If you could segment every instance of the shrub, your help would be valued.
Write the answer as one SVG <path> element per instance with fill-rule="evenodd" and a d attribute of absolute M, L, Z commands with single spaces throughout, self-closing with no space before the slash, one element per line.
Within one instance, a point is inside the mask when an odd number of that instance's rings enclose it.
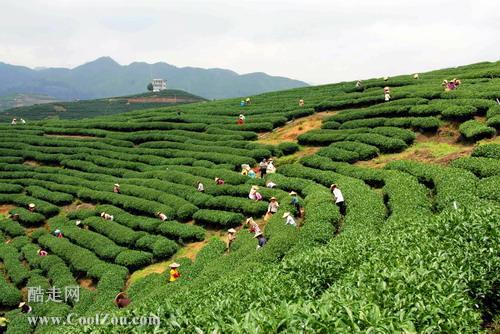
<path fill-rule="evenodd" d="M 4 183 L 0 183 L 0 193 L 6 194 L 9 193 L 20 193 L 23 191 L 23 187 L 19 185 L 15 184 Z"/>
<path fill-rule="evenodd" d="M 467 139 L 476 141 L 481 139 L 490 137 L 494 136 L 496 132 L 494 128 L 489 127 L 475 120 L 470 120 L 463 123 L 459 126 L 459 130 L 462 135 Z"/>
<path fill-rule="evenodd" d="M 500 159 L 500 144 L 490 143 L 491 144 L 486 144 L 475 147 L 472 153 L 473 158 L 474 157 L 482 157 L 489 158 Z"/>
<path fill-rule="evenodd" d="M 488 119 L 486 123 L 490 127 L 496 128 L 497 130 L 500 129 L 500 115 L 496 115 Z"/>
<path fill-rule="evenodd" d="M 211 225 L 227 227 L 234 227 L 242 224 L 245 218 L 242 214 L 224 211 L 210 210 L 202 209 L 195 213 L 193 217 L 197 223 Z"/>
<path fill-rule="evenodd" d="M 384 136 L 379 134 L 373 133 L 356 134 L 350 135 L 345 139 L 348 141 L 357 141 L 378 147 L 382 152 L 398 152 L 403 150 L 408 147 L 403 140 Z"/>
<path fill-rule="evenodd" d="M 167 221 L 162 223 L 157 227 L 158 232 L 170 238 L 180 239 L 184 242 L 195 241 L 199 241 L 204 240 L 206 231 L 201 226 L 181 224 L 174 221 Z"/>
<path fill-rule="evenodd" d="M 345 150 L 356 152 L 359 156 L 359 160 L 368 160 L 375 157 L 379 154 L 379 150 L 377 147 L 370 145 L 358 142 L 344 141 L 340 141 L 342 142 L 337 142 L 330 145 L 330 147 L 336 147 Z"/>
<path fill-rule="evenodd" d="M 342 149 L 338 147 L 331 145 L 325 148 L 320 149 L 317 154 L 321 156 L 324 156 L 336 161 L 353 162 L 359 160 L 359 154 L 356 152 Z"/>
<path fill-rule="evenodd" d="M 176 243 L 170 240 L 160 236 L 152 235 L 147 235 L 137 240 L 136 245 L 138 248 L 151 250 L 155 258 L 162 259 L 168 258 L 177 252 L 178 248 L 179 248 Z"/>
<path fill-rule="evenodd" d="M 278 149 L 282 151 L 284 155 L 289 155 L 294 153 L 298 151 L 299 149 L 299 145 L 293 142 L 283 142 L 278 145 Z"/>
<path fill-rule="evenodd" d="M 13 237 L 18 237 L 16 236 L 24 235 L 24 228 L 17 222 L 13 220 L 9 219 L 0 219 L 0 230 L 4 231 L 4 232 Z"/>
<path fill-rule="evenodd" d="M 152 262 L 152 254 L 147 252 L 142 251 L 128 250 L 124 250 L 116 257 L 115 262 L 120 265 L 122 265 L 132 270 L 148 265 Z"/>
<path fill-rule="evenodd" d="M 10 211 L 11 214 L 18 214 L 19 216 L 19 220 L 23 225 L 31 227 L 36 226 L 38 226 L 44 222 L 45 218 L 42 214 L 34 212 L 30 212 L 30 211 L 23 208 L 15 208 Z"/>
<path fill-rule="evenodd" d="M 469 105 L 464 105 L 466 106 L 452 106 L 448 107 L 442 111 L 443 118 L 444 117 L 450 119 L 457 119 L 459 120 L 469 118 L 470 118 L 478 113 L 477 108 L 474 107 Z"/>
<path fill-rule="evenodd" d="M 460 168 L 468 170 L 476 175 L 481 178 L 493 176 L 500 175 L 500 163 L 497 159 L 480 157 L 462 157 L 451 162 L 452 167 Z"/>

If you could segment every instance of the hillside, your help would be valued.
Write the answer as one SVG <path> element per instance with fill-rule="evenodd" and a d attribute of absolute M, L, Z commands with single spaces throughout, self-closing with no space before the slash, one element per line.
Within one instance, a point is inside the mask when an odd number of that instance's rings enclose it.
<path fill-rule="evenodd" d="M 500 62 L 469 65 L 413 75 L 364 80 L 360 86 L 353 81 L 252 96 L 250 105 L 239 106 L 240 99 L 195 103 L 81 120 L 43 120 L 21 125 L 0 125 L 0 213 L 12 215 L 0 220 L 0 286 L 0 304 L 10 322 L 6 333 L 110 333 L 114 332 L 197 333 L 476 333 L 498 330 L 500 197 L 500 142 L 497 133 L 500 126 Z M 76 324 L 32 326 L 15 305 L 27 298 L 27 287 L 64 287 L 80 285 L 80 300 L 31 302 L 34 316 L 63 316 L 70 314 L 93 318 L 98 312 L 123 317 L 143 316 L 161 320 L 157 325 L 114 324 L 82 326 Z M 256 168 L 260 159 L 272 157 L 278 170 L 261 178 L 241 175 L 242 163 Z M 252 216 L 268 241 L 260 248 L 244 221 Z M 347 210 L 334 203 L 330 186 L 334 182 L 342 192 Z M 119 311 L 112 300 L 124 290 L 132 304 Z M 169 264 L 179 262 L 181 277 L 169 283 Z M 461 79 L 458 88 L 448 91 L 441 86 L 443 79 Z M 236 240 L 227 251 L 227 228 L 236 228 Z M 272 196 L 281 204 L 274 215 L 266 215 Z M 249 191 L 256 184 L 263 201 L 249 199 Z M 286 211 L 295 217 L 298 227 L 284 224 Z M 292 204 L 290 191 L 298 192 L 300 211 Z M 385 102 L 384 87 L 389 87 L 391 99 Z M 244 124 L 237 124 L 240 113 L 246 116 Z M 27 211 L 28 203 L 36 204 L 35 212 Z M 156 217 L 158 211 L 166 215 L 166 222 Z M 47 256 L 36 255 L 41 247 L 48 252 Z M 199 182 L 204 183 L 204 192 L 196 190 Z M 215 178 L 224 178 L 225 184 L 215 184 Z M 120 184 L 119 194 L 113 191 L 115 182 Z M 112 220 L 102 218 L 102 212 L 113 216 Z M 62 238 L 55 237 L 55 230 L 62 230 Z M 270 180 L 277 185 L 273 188 L 265 187 Z"/>
<path fill-rule="evenodd" d="M 251 73 L 241 75 L 229 70 L 221 69 L 205 69 L 190 67 L 179 68 L 162 62 L 151 64 L 140 62 L 135 62 L 128 65 L 121 65 L 108 57 L 102 57 L 72 69 L 62 68 L 46 68 L 35 70 L 26 67 L 10 65 L 0 62 L 0 96 L 8 95 L 16 93 L 43 94 L 65 101 L 80 99 L 94 99 L 135 94 L 143 92 L 153 77 L 167 80 L 168 88 L 183 90 L 208 99 L 216 99 L 252 95 L 266 92 L 308 86 L 303 82 L 282 77 L 270 76 L 263 73 Z"/>
<path fill-rule="evenodd" d="M 18 107 L 28 106 L 30 105 L 47 103 L 56 102 L 57 100 L 49 96 L 32 94 L 11 94 L 13 95 L 1 96 L 0 99 L 0 112 L 7 109 Z"/>
<path fill-rule="evenodd" d="M 4 111 L 0 111 L 0 122 L 10 122 L 14 117 L 23 118 L 28 121 L 37 120 L 48 118 L 73 119 L 77 119 L 93 117 L 119 114 L 135 110 L 150 108 L 156 108 L 194 102 L 204 101 L 204 99 L 180 90 L 172 90 L 168 89 L 157 93 L 146 93 L 133 95 L 92 100 L 82 100 L 70 102 L 60 102 L 39 104 L 28 106 L 8 109 Z"/>

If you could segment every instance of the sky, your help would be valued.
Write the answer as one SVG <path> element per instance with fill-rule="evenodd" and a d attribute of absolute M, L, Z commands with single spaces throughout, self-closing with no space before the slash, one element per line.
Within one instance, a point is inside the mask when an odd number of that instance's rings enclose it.
<path fill-rule="evenodd" d="M 500 0 L 289 0 L 219 0 L 213 1 L 175 0 L 0 0 L 0 62 L 31 67 L 74 67 L 102 56 L 110 56 L 122 65 L 136 61 L 165 62 L 179 67 L 226 68 L 240 73 L 261 72 L 302 80 L 312 84 L 319 84 L 417 72 L 478 62 L 500 60 Z"/>

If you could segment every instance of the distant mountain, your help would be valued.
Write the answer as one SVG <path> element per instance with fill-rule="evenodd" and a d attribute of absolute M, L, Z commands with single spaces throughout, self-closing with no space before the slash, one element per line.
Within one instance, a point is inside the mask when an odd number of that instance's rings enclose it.
<path fill-rule="evenodd" d="M 155 108 L 170 106 L 181 104 L 205 101 L 205 99 L 180 90 L 172 90 L 168 89 L 157 93 L 151 92 L 126 96 L 87 100 L 79 100 L 68 102 L 56 102 L 44 101 L 46 103 L 12 108 L 6 110 L 0 111 L 0 122 L 10 121 L 13 118 L 23 118 L 30 121 L 49 118 L 72 119 L 77 119 L 113 115 L 140 109 Z"/>
<path fill-rule="evenodd" d="M 161 78 L 167 80 L 167 88 L 183 90 L 208 99 L 217 99 L 252 95 L 265 92 L 308 86 L 305 82 L 282 77 L 270 76 L 264 73 L 252 73 L 240 75 L 232 71 L 223 69 L 206 69 L 190 67 L 179 68 L 162 62 L 153 64 L 141 62 L 135 62 L 128 65 L 121 65 L 109 57 L 102 57 L 72 69 L 62 68 L 41 68 L 31 69 L 26 67 L 11 65 L 0 62 L 0 96 L 22 93 L 27 94 L 40 94 L 50 96 L 60 100 L 89 99 L 135 94 L 144 92 L 149 81 L 153 78 Z"/>

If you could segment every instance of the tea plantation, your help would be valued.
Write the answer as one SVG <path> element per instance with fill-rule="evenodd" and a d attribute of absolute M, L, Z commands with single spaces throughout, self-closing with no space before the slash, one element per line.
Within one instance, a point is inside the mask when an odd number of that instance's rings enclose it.
<path fill-rule="evenodd" d="M 205 102 L 78 120 L 42 120 L 22 125 L 0 125 L 0 203 L 6 214 L 0 220 L 0 310 L 9 321 L 6 333 L 442 333 L 477 333 L 498 330 L 500 262 L 500 145 L 496 137 L 500 122 L 500 62 L 477 64 L 412 75 L 303 88 L 251 97 L 251 104 L 240 107 L 240 99 Z M 380 168 L 370 168 L 359 163 L 410 149 L 420 134 L 431 138 L 450 126 L 460 133 L 456 141 L 472 153 L 442 162 L 394 159 Z M 30 324 L 27 316 L 93 316 L 98 312 L 122 316 L 159 316 L 160 326 Z M 27 299 L 27 287 L 61 288 L 80 285 L 79 300 L 30 302 L 32 313 L 22 313 L 16 306 Z M 324 113 L 321 127 L 301 134 L 293 141 L 265 144 L 259 138 L 295 121 Z M 272 196 L 280 203 L 279 211 L 262 225 L 268 244 L 256 251 L 257 241 L 243 224 L 246 218 L 262 219 Z M 180 263 L 181 278 L 168 284 L 168 270 L 130 282 L 130 274 L 155 263 L 173 258 Z M 256 168 L 261 159 L 274 157 L 278 172 L 254 179 L 241 174 L 242 163 Z M 296 213 L 288 192 L 296 191 L 305 214 L 298 229 L 284 224 L 283 212 Z M 329 188 L 333 182 L 342 190 L 348 208 L 341 216 Z M 221 238 L 209 237 L 233 226 L 239 230 L 229 252 Z M 208 239 L 194 260 L 180 256 L 184 247 Z M 115 295 L 125 290 L 132 303 L 120 311 L 114 304 Z M 455 90 L 445 91 L 440 83 L 457 77 L 463 82 Z M 252 185 L 258 185 L 264 201 L 252 201 L 247 196 Z M 383 99 L 385 86 L 390 87 L 390 102 Z M 154 215 L 162 211 L 168 218 L 165 222 Z M 245 124 L 236 124 L 240 113 L 245 115 Z M 102 211 L 113 216 L 113 221 L 101 218 Z M 41 247 L 49 253 L 46 257 L 36 254 Z M 225 185 L 215 185 L 214 178 L 224 179 Z M 205 192 L 197 191 L 198 182 L 204 183 Z M 30 202 L 36 205 L 35 213 L 27 209 Z M 270 180 L 277 185 L 273 189 L 265 187 Z M 114 183 L 120 184 L 120 193 L 113 191 Z M 64 238 L 53 235 L 59 228 Z M 313 147 L 313 154 L 302 154 Z"/>

